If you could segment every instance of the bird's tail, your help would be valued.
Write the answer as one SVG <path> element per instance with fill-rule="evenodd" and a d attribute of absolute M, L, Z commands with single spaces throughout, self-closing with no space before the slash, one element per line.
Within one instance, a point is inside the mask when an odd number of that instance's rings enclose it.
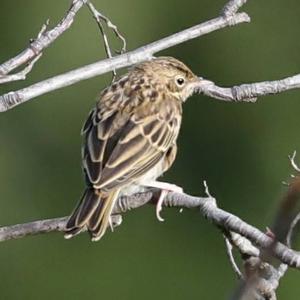
<path fill-rule="evenodd" d="M 87 188 L 85 191 L 83 196 L 76 208 L 69 218 L 66 225 L 65 234 L 65 238 L 69 239 L 78 234 L 83 230 L 87 229 L 91 235 L 93 241 L 98 241 L 104 234 L 109 224 L 110 220 L 111 213 L 119 193 L 119 190 L 113 191 L 107 195 L 103 195 L 100 191 L 92 188 Z"/>

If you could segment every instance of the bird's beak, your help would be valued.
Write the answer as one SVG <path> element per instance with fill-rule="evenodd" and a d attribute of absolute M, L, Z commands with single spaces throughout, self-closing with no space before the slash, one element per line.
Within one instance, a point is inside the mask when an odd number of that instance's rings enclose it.
<path fill-rule="evenodd" d="M 208 86 L 211 86 L 215 84 L 211 81 L 205 79 L 201 77 L 198 77 L 195 81 L 193 85 L 193 92 L 196 93 L 201 93 L 205 90 L 206 90 Z"/>

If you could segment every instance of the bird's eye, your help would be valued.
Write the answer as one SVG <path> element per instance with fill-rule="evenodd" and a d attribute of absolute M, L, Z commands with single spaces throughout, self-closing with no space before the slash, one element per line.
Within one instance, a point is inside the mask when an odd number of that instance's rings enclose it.
<path fill-rule="evenodd" d="M 179 86 L 183 86 L 184 82 L 185 84 L 185 80 L 182 76 L 178 76 L 177 78 L 176 76 L 176 84 Z"/>

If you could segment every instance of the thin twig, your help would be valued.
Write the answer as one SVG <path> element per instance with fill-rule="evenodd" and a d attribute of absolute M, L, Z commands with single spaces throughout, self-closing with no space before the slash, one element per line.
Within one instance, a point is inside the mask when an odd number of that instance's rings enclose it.
<path fill-rule="evenodd" d="M 42 55 L 42 53 L 41 53 L 38 55 L 28 63 L 28 65 L 21 71 L 17 73 L 11 75 L 7 75 L 1 76 L 0 74 L 0 84 L 11 82 L 13 81 L 24 80 L 26 79 L 26 75 L 31 71 L 35 63 L 39 60 Z"/>
<path fill-rule="evenodd" d="M 110 19 L 98 11 L 91 2 L 92 1 L 88 1 L 88 3 L 87 3 L 90 9 L 97 21 L 101 23 L 101 20 L 103 20 L 107 26 L 109 28 L 113 31 L 118 39 L 120 39 L 121 43 L 122 43 L 122 47 L 120 51 L 115 51 L 120 54 L 127 52 L 126 51 L 127 43 L 125 38 L 123 34 L 121 33 L 116 25 L 112 23 Z"/>
<path fill-rule="evenodd" d="M 233 247 L 230 241 L 226 236 L 227 235 L 223 235 L 225 241 L 226 251 L 228 257 L 233 270 L 239 279 L 243 279 L 243 275 L 238 266 L 235 260 L 233 253 Z"/>
<path fill-rule="evenodd" d="M 222 11 L 222 12 L 225 16 L 229 16 L 234 14 L 248 1 L 246 0 L 230 0 L 224 7 Z"/>
<path fill-rule="evenodd" d="M 296 154 L 297 154 L 296 150 L 295 150 L 292 155 L 288 155 L 288 157 L 293 168 L 298 172 L 300 172 L 300 168 L 296 162 L 295 163 Z"/>
<path fill-rule="evenodd" d="M 74 20 L 76 14 L 87 0 L 73 0 L 72 4 L 65 17 L 61 20 L 59 24 L 52 29 L 46 31 L 47 27 L 48 21 L 44 24 L 36 39 L 31 40 L 29 47 L 14 57 L 5 62 L 0 65 L 0 75 L 2 79 L 1 83 L 12 81 L 13 75 L 10 76 L 10 80 L 4 80 L 5 76 L 17 68 L 23 65 L 29 63 L 33 59 L 40 55 L 41 52 L 51 44 L 71 26 Z M 17 75 L 15 80 L 20 80 Z"/>
<path fill-rule="evenodd" d="M 108 39 L 101 21 L 104 21 L 108 27 L 112 29 L 115 33 L 118 38 L 122 41 L 123 45 L 121 51 L 121 53 L 125 52 L 126 48 L 126 41 L 122 34 L 119 31 L 117 26 L 113 24 L 110 20 L 98 11 L 93 4 L 89 1 L 88 0 L 87 5 L 90 11 L 93 15 L 98 25 L 100 31 L 103 38 L 104 47 L 106 54 L 108 58 L 112 58 L 113 57 L 112 52 L 109 45 Z M 112 81 L 114 81 L 117 75 L 116 70 L 114 69 L 112 70 L 113 76 Z"/>
<path fill-rule="evenodd" d="M 291 224 L 289 231 L 287 235 L 287 241 L 286 243 L 288 247 L 291 247 L 292 239 L 293 233 L 294 235 L 294 230 L 297 224 L 299 223 L 300 219 L 300 213 L 298 213 L 295 218 Z"/>

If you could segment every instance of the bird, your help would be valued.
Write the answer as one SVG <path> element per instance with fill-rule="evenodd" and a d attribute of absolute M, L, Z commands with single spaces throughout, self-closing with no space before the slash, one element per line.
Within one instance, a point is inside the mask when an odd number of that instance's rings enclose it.
<path fill-rule="evenodd" d="M 101 239 L 110 225 L 112 211 L 118 197 L 131 195 L 151 187 L 159 188 L 161 192 L 156 211 L 158 219 L 162 220 L 159 214 L 164 196 L 170 191 L 182 192 L 181 188 L 171 184 L 155 180 L 171 167 L 175 159 L 177 151 L 177 141 L 182 119 L 182 104 L 195 92 L 202 78 L 198 77 L 182 62 L 172 57 L 158 57 L 137 64 L 130 68 L 126 74 L 117 79 L 101 92 L 99 100 L 91 111 L 83 127 L 82 132 L 84 139 L 82 150 L 82 163 L 86 184 L 86 188 L 80 201 L 68 219 L 65 230 L 65 238 L 70 238 L 87 229 L 93 242 Z"/>

